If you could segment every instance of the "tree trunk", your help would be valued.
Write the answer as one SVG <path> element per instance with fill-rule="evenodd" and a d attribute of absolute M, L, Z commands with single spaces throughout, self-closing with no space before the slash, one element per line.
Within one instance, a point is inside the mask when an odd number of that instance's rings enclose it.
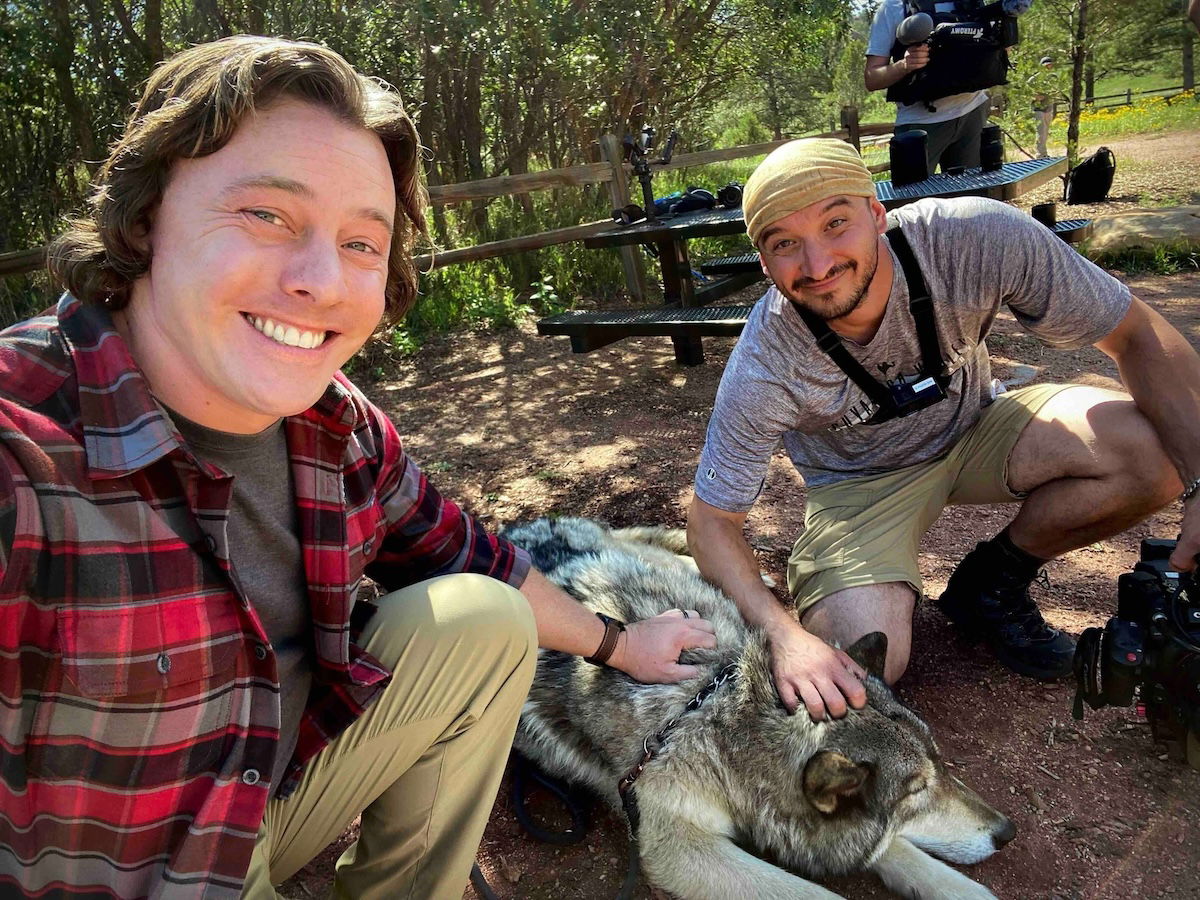
<path fill-rule="evenodd" d="M 88 111 L 76 92 L 71 70 L 75 49 L 75 35 L 71 20 L 68 0 L 52 0 L 49 6 L 55 40 L 51 52 L 51 60 L 57 88 L 77 143 L 81 157 L 90 170 L 94 171 L 100 161 L 100 155 Z"/>
<path fill-rule="evenodd" d="M 462 137 L 466 156 L 468 180 L 481 180 L 486 176 L 483 159 L 484 130 L 482 124 L 482 94 L 483 60 L 482 51 L 473 48 L 468 51 L 465 87 L 462 104 L 463 122 Z M 480 241 L 491 241 L 487 202 L 482 200 L 472 201 L 472 220 Z"/>
<path fill-rule="evenodd" d="M 1194 90 L 1194 37 L 1191 24 L 1185 19 L 1182 29 L 1182 68 L 1183 90 Z M 1187 12 L 1188 0 L 1182 0 L 1185 18 Z"/>
<path fill-rule="evenodd" d="M 162 32 L 162 17 L 161 0 L 147 0 L 144 6 L 145 38 L 145 43 L 148 50 L 149 63 L 152 67 L 164 59 L 165 53 Z"/>
<path fill-rule="evenodd" d="M 1071 45 L 1072 68 L 1071 101 L 1068 118 L 1067 141 L 1068 164 L 1072 167 L 1078 163 L 1078 150 L 1079 120 L 1081 112 L 1081 99 L 1086 58 L 1087 21 L 1089 0 L 1078 0 L 1076 10 L 1077 19 Z"/>
<path fill-rule="evenodd" d="M 1091 104 L 1094 102 L 1095 90 L 1095 68 L 1093 63 L 1089 60 L 1085 67 L 1085 82 L 1084 103 Z"/>
<path fill-rule="evenodd" d="M 773 72 L 767 71 L 765 81 L 769 112 L 772 124 L 774 140 L 782 140 L 782 128 L 779 98 Z"/>
<path fill-rule="evenodd" d="M 432 50 L 428 32 L 424 34 L 422 85 L 423 102 L 417 124 L 423 147 L 429 148 L 430 156 L 427 172 L 427 185 L 438 185 L 444 183 L 438 162 L 442 156 L 439 123 L 445 123 L 444 106 L 439 89 L 441 81 L 441 68 L 439 55 Z M 441 205 L 433 205 L 432 210 L 435 243 L 445 247 L 450 239 L 445 211 Z"/>

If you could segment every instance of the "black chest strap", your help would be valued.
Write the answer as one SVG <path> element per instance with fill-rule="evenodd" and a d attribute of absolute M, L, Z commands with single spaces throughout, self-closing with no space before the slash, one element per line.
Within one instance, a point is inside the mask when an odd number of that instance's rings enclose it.
<path fill-rule="evenodd" d="M 950 379 L 943 375 L 943 363 L 938 336 L 933 301 L 911 246 L 898 225 L 887 232 L 887 237 L 901 264 L 909 292 L 909 311 L 914 320 L 923 363 L 923 374 L 934 377 L 944 388 Z"/>
<path fill-rule="evenodd" d="M 886 236 L 901 265 L 909 293 L 909 311 L 914 321 L 922 357 L 922 373 L 932 378 L 944 389 L 951 379 L 943 374 L 943 366 L 932 299 L 912 248 L 898 225 L 888 230 Z M 826 321 L 802 306 L 795 304 L 795 308 L 813 335 L 819 348 L 884 412 L 895 410 L 895 403 L 892 393 L 886 386 L 872 378 L 860 362 L 852 356 L 839 335 L 830 328 Z"/>

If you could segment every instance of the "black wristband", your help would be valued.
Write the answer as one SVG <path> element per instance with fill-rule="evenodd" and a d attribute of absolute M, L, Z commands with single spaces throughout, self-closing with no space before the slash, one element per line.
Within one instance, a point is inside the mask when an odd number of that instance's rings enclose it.
<path fill-rule="evenodd" d="M 586 662 L 599 666 L 604 666 L 616 648 L 620 633 L 626 630 L 625 623 L 601 613 L 596 612 L 596 616 L 606 625 L 604 635 L 596 651 L 590 656 L 584 658 Z"/>

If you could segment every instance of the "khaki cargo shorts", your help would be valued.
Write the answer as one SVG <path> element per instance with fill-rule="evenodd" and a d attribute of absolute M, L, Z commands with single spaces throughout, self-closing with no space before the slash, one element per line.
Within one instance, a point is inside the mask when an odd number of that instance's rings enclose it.
<path fill-rule="evenodd" d="M 917 563 L 919 541 L 947 504 L 999 504 L 1023 499 L 1007 486 L 1007 460 L 1024 427 L 1051 398 L 1075 385 L 1038 384 L 1004 393 L 982 411 L 980 418 L 944 457 L 875 476 L 861 476 L 811 490 L 808 495 L 804 530 L 795 544 L 788 563 L 788 588 L 800 613 L 826 596 L 846 588 L 894 582 L 907 582 L 920 596 L 923 586 Z"/>

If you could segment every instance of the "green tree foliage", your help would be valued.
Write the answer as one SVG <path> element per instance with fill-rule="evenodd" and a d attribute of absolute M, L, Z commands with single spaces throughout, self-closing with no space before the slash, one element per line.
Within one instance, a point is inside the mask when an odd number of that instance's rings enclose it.
<path fill-rule="evenodd" d="M 1088 99 L 1094 95 L 1095 81 L 1117 75 L 1132 77 L 1151 71 L 1161 71 L 1179 58 L 1186 38 L 1191 37 L 1179 0 L 1141 0 L 1135 4 L 1124 0 L 1036 0 L 1033 9 L 1020 19 L 1022 42 L 1012 55 L 1019 74 L 1009 92 L 1015 106 L 1027 111 L 1034 92 L 1049 92 L 1063 103 L 1068 117 L 1067 153 L 1074 164 L 1078 154 L 1078 119 Z M 1055 65 L 1050 73 L 1038 73 L 1038 59 L 1050 55 Z"/>
<path fill-rule="evenodd" d="M 857 0 L 382 0 L 8 0 L 0 12 L 0 253 L 44 244 L 85 198 L 91 173 L 120 130 L 138 87 L 159 60 L 191 44 L 237 33 L 260 33 L 325 42 L 362 70 L 396 85 L 413 111 L 425 145 L 428 183 L 438 185 L 598 161 L 600 133 L 634 133 L 646 124 L 681 131 L 680 152 L 828 130 L 843 105 L 859 106 L 865 121 L 890 119 L 891 109 L 879 93 L 867 95 L 862 84 L 863 51 L 875 3 Z M 1039 0 L 1025 17 L 1011 93 L 1020 98 L 1025 74 L 1043 53 L 1059 54 L 1063 96 L 1070 97 L 1072 61 L 1078 53 L 1092 75 L 1145 69 L 1160 55 L 1180 52 L 1180 0 Z M 431 212 L 431 230 L 438 247 L 455 247 L 602 218 L 611 206 L 606 189 L 595 185 L 437 208 Z M 505 284 L 514 296 L 553 278 L 555 291 L 533 291 L 567 300 L 598 285 L 621 283 L 612 260 L 570 245 L 482 264 L 476 279 L 478 297 Z M 0 317 L 48 300 L 49 285 L 9 277 L 0 288 Z M 440 291 L 461 290 L 464 277 L 434 276 L 427 281 L 427 301 Z M 456 299 L 446 307 L 468 312 L 488 305 Z M 1080 40 L 1077 14 L 1087 7 L 1091 22 Z M 432 323 L 443 323 L 445 310 L 417 311 Z M 655 189 L 674 190 L 674 179 L 659 177 Z"/>

